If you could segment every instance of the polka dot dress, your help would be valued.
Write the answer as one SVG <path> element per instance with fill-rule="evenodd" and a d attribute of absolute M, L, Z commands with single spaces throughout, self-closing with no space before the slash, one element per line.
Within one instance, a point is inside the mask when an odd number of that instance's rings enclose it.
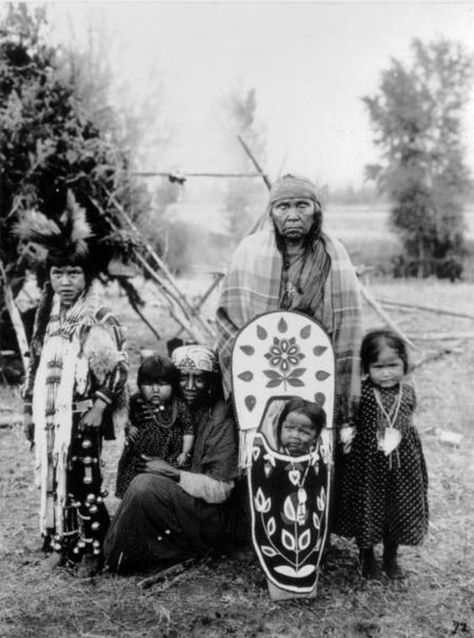
<path fill-rule="evenodd" d="M 188 408 L 184 401 L 180 398 L 174 399 L 167 404 L 163 412 L 149 404 L 138 393 L 130 398 L 130 421 L 139 431 L 135 441 L 126 444 L 119 460 L 116 485 L 116 496 L 122 499 L 130 483 L 137 474 L 135 467 L 142 454 L 159 457 L 174 466 L 178 466 L 176 460 L 182 449 L 183 434 L 193 434 L 193 420 Z M 173 421 L 173 410 L 176 411 Z"/>
<path fill-rule="evenodd" d="M 412 422 L 412 415 L 417 403 L 414 390 L 410 385 L 402 383 L 400 405 L 395 425 L 403 436 L 396 449 L 388 457 L 377 447 L 377 432 L 382 430 L 386 423 L 376 399 L 372 382 L 368 380 L 362 384 L 361 400 L 356 428 L 357 432 L 350 452 L 344 460 L 339 518 L 337 532 L 348 537 L 355 537 L 360 548 L 371 547 L 385 538 L 396 544 L 416 545 L 422 541 L 428 527 L 427 472 L 419 435 Z M 400 385 L 393 388 L 377 388 L 384 410 L 390 415 L 397 401 Z"/>

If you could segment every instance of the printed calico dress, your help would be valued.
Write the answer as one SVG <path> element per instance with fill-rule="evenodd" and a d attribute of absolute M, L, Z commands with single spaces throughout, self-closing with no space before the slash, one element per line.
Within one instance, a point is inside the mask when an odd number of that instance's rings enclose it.
<path fill-rule="evenodd" d="M 377 401 L 372 382 L 368 379 L 362 383 L 361 400 L 356 425 L 356 434 L 351 451 L 344 459 L 341 499 L 337 532 L 345 536 L 355 537 L 360 548 L 371 547 L 386 538 L 396 544 L 415 545 L 420 543 L 427 531 L 429 516 L 427 494 L 428 481 L 426 465 L 418 432 L 411 421 L 416 405 L 416 398 L 413 386 L 401 383 L 401 400 L 395 427 L 403 434 L 400 443 L 388 456 L 377 448 L 377 431 L 382 432 L 387 425 Z M 384 409 L 389 415 L 397 402 L 400 385 L 393 388 L 377 388 Z"/>
<path fill-rule="evenodd" d="M 135 466 L 142 454 L 159 457 L 172 465 L 176 466 L 177 457 L 182 451 L 183 434 L 193 434 L 194 428 L 191 414 L 185 402 L 179 398 L 174 398 L 161 410 L 145 401 L 140 393 L 137 393 L 130 398 L 130 424 L 138 428 L 139 432 L 135 441 L 126 442 L 124 450 L 119 461 L 116 488 L 116 496 L 122 499 L 132 479 L 137 475 Z"/>

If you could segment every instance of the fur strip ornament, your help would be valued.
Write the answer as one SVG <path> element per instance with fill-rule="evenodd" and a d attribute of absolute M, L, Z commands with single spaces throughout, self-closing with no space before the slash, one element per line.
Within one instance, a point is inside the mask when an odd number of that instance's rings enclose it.
<path fill-rule="evenodd" d="M 92 230 L 86 218 L 86 211 L 77 202 L 72 191 L 68 191 L 66 209 L 58 220 L 53 220 L 40 212 L 31 210 L 24 213 L 22 218 L 15 228 L 14 233 L 24 241 L 38 244 L 47 249 L 49 253 L 65 255 L 70 259 L 77 257 L 86 257 L 88 253 L 88 245 L 87 240 L 93 236 Z"/>

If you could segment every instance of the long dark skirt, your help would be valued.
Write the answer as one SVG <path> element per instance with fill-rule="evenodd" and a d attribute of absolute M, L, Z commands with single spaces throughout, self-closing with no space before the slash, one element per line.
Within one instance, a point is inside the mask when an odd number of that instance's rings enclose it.
<path fill-rule="evenodd" d="M 134 478 L 126 492 L 108 531 L 104 547 L 106 562 L 111 571 L 123 572 L 171 564 L 191 557 L 208 555 L 219 548 L 228 528 L 228 509 L 226 504 L 209 504 L 188 494 L 172 479 L 151 474 L 140 474 Z"/>
<path fill-rule="evenodd" d="M 354 535 L 360 548 L 370 547 L 385 539 L 397 544 L 414 545 L 421 543 L 428 529 L 429 510 L 427 497 L 428 479 L 427 470 L 419 436 L 416 430 L 412 427 L 404 435 L 391 460 L 378 450 L 375 439 L 364 432 L 354 442 L 353 450 L 345 460 L 342 496 L 340 503 L 337 530 L 340 534 L 349 537 Z"/>
<path fill-rule="evenodd" d="M 55 528 L 49 528 L 44 536 L 42 549 L 48 553 L 52 550 L 61 552 L 69 563 L 78 563 L 85 555 L 94 555 L 100 563 L 103 557 L 102 546 L 110 520 L 104 501 L 106 492 L 102 492 L 102 476 L 100 460 L 102 447 L 102 435 L 100 429 L 95 427 L 79 428 L 79 423 L 82 413 L 75 413 L 73 419 L 73 432 L 68 453 L 67 488 L 67 497 L 62 511 L 64 532 L 60 538 Z M 56 503 L 56 477 L 52 474 L 49 490 Z"/>

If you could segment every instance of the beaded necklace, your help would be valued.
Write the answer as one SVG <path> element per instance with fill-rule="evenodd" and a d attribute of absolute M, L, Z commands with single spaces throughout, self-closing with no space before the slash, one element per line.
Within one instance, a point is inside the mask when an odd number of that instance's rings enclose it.
<path fill-rule="evenodd" d="M 402 394 L 402 388 L 401 383 L 395 400 L 388 411 L 384 407 L 380 393 L 378 389 L 373 388 L 373 392 L 378 406 L 381 412 L 387 423 L 389 428 L 395 427 L 400 407 Z"/>
<path fill-rule="evenodd" d="M 171 427 L 175 421 L 177 416 L 177 401 L 173 399 L 171 410 L 168 417 L 165 416 L 166 410 L 166 404 L 162 403 L 156 408 L 151 408 L 150 413 L 153 421 L 155 425 L 162 427 L 167 428 Z"/>
<path fill-rule="evenodd" d="M 402 391 L 402 384 L 400 384 L 397 396 L 395 400 L 388 411 L 384 407 L 380 393 L 376 388 L 372 389 L 379 409 L 388 424 L 379 430 L 377 436 L 379 444 L 379 449 L 389 456 L 389 469 L 392 469 L 393 463 L 392 456 L 394 451 L 397 462 L 397 466 L 400 467 L 400 459 L 397 447 L 401 439 L 401 432 L 395 428 L 401 403 Z"/>

